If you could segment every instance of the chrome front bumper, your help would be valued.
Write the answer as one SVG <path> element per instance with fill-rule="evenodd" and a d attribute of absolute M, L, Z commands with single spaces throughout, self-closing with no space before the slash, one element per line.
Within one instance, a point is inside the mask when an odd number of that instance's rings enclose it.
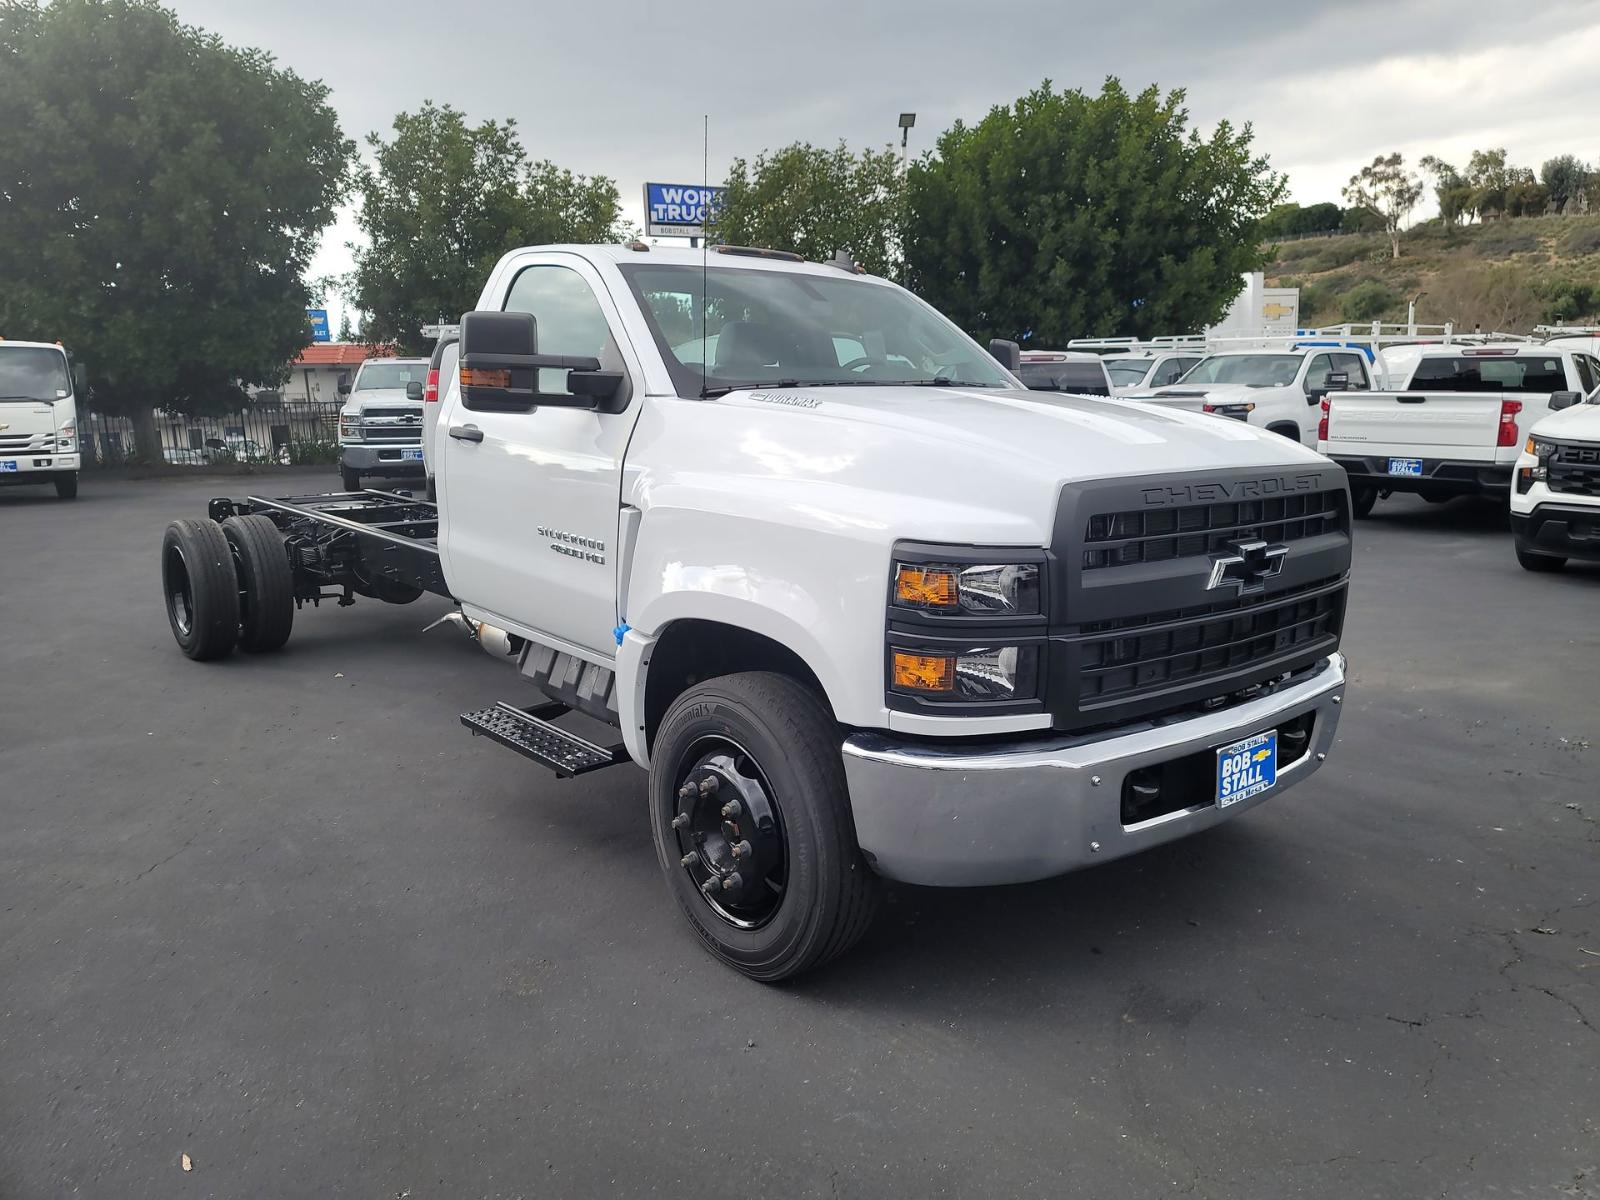
<path fill-rule="evenodd" d="M 906 741 L 877 733 L 857 733 L 846 740 L 842 752 L 859 844 L 878 873 L 903 882 L 939 886 L 971 886 L 1022 882 L 1049 877 L 1132 853 L 1199 831 L 1248 810 L 1312 775 L 1333 743 L 1346 682 L 1344 657 L 1335 653 L 1308 678 L 1276 692 L 1221 711 L 1137 726 L 1124 731 L 979 746 Z M 1135 770 L 1228 745 L 1315 711 L 1306 755 L 1278 770 L 1275 788 L 1222 810 L 1207 802 L 1129 825 L 1122 824 L 1122 795 L 1125 778 Z"/>

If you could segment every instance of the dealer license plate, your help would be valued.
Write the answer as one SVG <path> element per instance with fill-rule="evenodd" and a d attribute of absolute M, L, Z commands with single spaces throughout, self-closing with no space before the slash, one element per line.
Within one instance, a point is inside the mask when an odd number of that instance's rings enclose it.
<path fill-rule="evenodd" d="M 0 472 L 17 472 L 19 468 L 17 460 L 0 460 Z"/>
<path fill-rule="evenodd" d="M 1270 790 L 1276 782 L 1277 732 L 1273 729 L 1217 750 L 1217 773 L 1216 806 L 1223 808 Z"/>
<path fill-rule="evenodd" d="M 1401 476 L 1420 477 L 1423 473 L 1423 461 L 1419 459 L 1405 458 L 1390 458 L 1388 462 L 1388 473 L 1392 476 Z"/>
<path fill-rule="evenodd" d="M 419 448 L 402 450 L 401 456 L 402 460 L 412 461 L 415 460 L 421 460 L 423 456 L 423 451 Z"/>

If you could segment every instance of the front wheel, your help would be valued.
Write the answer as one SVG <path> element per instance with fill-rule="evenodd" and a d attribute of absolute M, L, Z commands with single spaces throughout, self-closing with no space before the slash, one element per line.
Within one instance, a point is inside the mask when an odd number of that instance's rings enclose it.
<path fill-rule="evenodd" d="M 1352 507 L 1354 516 L 1358 519 L 1364 519 L 1370 515 L 1378 498 L 1378 490 L 1374 487 L 1366 485 L 1353 485 L 1351 491 Z"/>
<path fill-rule="evenodd" d="M 59 499 L 74 499 L 78 493 L 78 472 L 69 472 L 56 475 L 53 480 L 56 493 Z"/>
<path fill-rule="evenodd" d="M 360 473 L 350 468 L 341 466 L 341 479 L 343 490 L 347 492 L 356 492 L 361 490 Z"/>
<path fill-rule="evenodd" d="M 653 746 L 650 789 L 652 830 L 660 862 L 675 900 L 711 954 L 755 980 L 774 983 L 813 968 L 846 951 L 865 933 L 876 911 L 879 888 L 856 843 L 837 726 L 819 696 L 793 679 L 773 673 L 750 672 L 710 679 L 685 691 L 666 712 Z"/>
<path fill-rule="evenodd" d="M 1522 568 L 1531 572 L 1548 573 L 1561 571 L 1565 566 L 1567 561 L 1565 557 L 1556 556 L 1527 551 L 1519 545 L 1515 549 L 1517 560 Z"/>

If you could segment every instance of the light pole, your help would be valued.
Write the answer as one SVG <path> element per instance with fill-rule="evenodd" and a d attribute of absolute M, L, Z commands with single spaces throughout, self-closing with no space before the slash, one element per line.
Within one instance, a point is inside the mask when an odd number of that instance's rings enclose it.
<path fill-rule="evenodd" d="M 901 132 L 901 146 L 900 173 L 903 181 L 906 173 L 909 133 L 916 123 L 916 114 L 912 112 L 901 112 L 897 124 Z M 905 261 L 904 212 L 902 212 L 901 245 L 901 281 L 902 286 L 906 283 L 907 269 Z"/>

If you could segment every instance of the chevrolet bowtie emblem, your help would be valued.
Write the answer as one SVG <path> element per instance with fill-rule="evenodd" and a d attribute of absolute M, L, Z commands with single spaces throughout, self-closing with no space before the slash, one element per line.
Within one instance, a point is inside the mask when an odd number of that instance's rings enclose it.
<path fill-rule="evenodd" d="M 1282 545 L 1270 545 L 1263 540 L 1250 541 L 1235 541 L 1227 544 L 1230 552 L 1215 558 L 1207 590 L 1213 590 L 1230 585 L 1236 587 L 1240 594 L 1252 594 L 1264 590 L 1266 580 L 1281 573 L 1288 550 Z"/>

